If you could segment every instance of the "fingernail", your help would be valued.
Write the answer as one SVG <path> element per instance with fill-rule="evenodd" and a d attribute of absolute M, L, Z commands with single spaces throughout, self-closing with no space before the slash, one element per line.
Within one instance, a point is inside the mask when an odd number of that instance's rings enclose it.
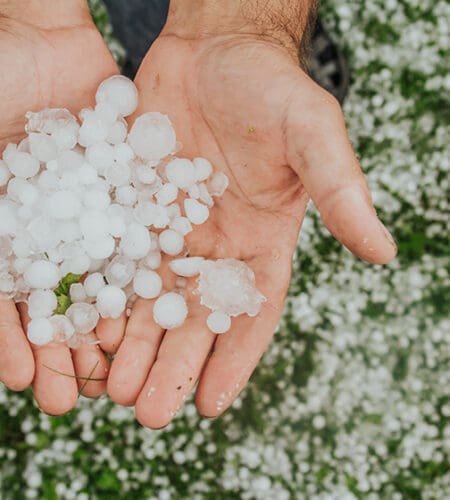
<path fill-rule="evenodd" d="M 394 247 L 397 251 L 397 245 L 393 237 L 386 227 L 380 222 L 383 232 L 386 238 L 393 248 Z"/>

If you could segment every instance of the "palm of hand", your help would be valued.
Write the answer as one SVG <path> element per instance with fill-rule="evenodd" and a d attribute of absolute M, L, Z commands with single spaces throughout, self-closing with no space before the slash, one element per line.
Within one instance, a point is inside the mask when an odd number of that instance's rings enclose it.
<path fill-rule="evenodd" d="M 291 271 L 291 264 L 308 198 L 299 177 L 289 165 L 287 157 L 286 128 L 291 94 L 302 75 L 285 51 L 276 46 L 251 39 L 192 43 L 163 35 L 153 46 L 142 65 L 135 82 L 140 92 L 140 104 L 136 115 L 148 111 L 161 111 L 170 117 L 183 147 L 179 155 L 191 158 L 202 156 L 208 158 L 216 168 L 226 173 L 230 180 L 230 187 L 222 198 L 217 199 L 208 221 L 188 235 L 186 241 L 189 254 L 215 258 L 233 257 L 245 261 L 255 272 L 257 286 L 268 299 L 257 318 L 241 317 L 233 319 L 232 328 L 226 335 L 216 337 L 206 329 L 207 309 L 198 305 L 198 296 L 189 296 L 190 314 L 184 326 L 164 333 L 151 320 L 151 301 L 139 301 L 133 310 L 125 338 L 113 364 L 108 386 L 111 397 L 118 403 L 136 406 L 138 419 L 145 425 L 158 428 L 167 424 L 201 375 L 197 401 L 200 412 L 214 416 L 226 408 L 245 384 L 272 336 L 281 315 Z M 174 277 L 164 269 L 167 287 L 173 286 Z M 214 343 L 214 351 L 202 373 L 205 362 Z M 187 288 L 191 291 L 197 285 L 193 279 Z M 278 75 L 272 73 L 275 65 Z"/>
<path fill-rule="evenodd" d="M 2 96 L 2 120 L 0 124 L 0 152 L 8 142 L 18 142 L 24 136 L 25 113 L 30 110 L 37 111 L 47 107 L 65 107 L 77 114 L 82 107 L 92 104 L 94 94 L 99 82 L 106 77 L 117 72 L 117 67 L 94 24 L 87 21 L 72 26 L 47 29 L 10 19 L 1 18 L 0 27 L 0 64 L 2 68 L 2 74 L 0 78 L 0 92 Z"/>
<path fill-rule="evenodd" d="M 17 142 L 24 136 L 25 113 L 29 110 L 38 111 L 47 107 L 66 107 L 76 114 L 81 108 L 91 105 L 96 88 L 103 79 L 117 72 L 117 67 L 94 24 L 86 19 L 80 25 L 55 27 L 48 30 L 2 17 L 0 24 L 0 64 L 2 68 L 0 79 L 0 93 L 2 97 L 0 131 L 0 153 L 8 142 Z M 9 387 L 16 390 L 25 389 L 33 380 L 33 388 L 37 402 L 42 409 L 51 414 L 60 414 L 68 411 L 75 405 L 77 398 L 77 384 L 74 378 L 59 374 L 55 371 L 71 375 L 87 376 L 95 365 L 94 377 L 104 377 L 107 364 L 105 357 L 97 347 L 85 346 L 71 356 L 69 349 L 62 344 L 39 347 L 29 345 L 23 331 L 28 321 L 26 308 L 22 303 L 19 307 L 20 315 L 11 301 L 0 301 L 0 379 Z M 95 396 L 105 391 L 105 384 L 91 382 L 87 388 L 87 394 Z M 79 381 L 80 386 L 85 382 Z"/>

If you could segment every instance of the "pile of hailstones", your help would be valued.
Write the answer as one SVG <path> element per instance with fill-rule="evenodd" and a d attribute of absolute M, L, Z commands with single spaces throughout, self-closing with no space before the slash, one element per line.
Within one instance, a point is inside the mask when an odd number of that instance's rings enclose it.
<path fill-rule="evenodd" d="M 136 298 L 154 299 L 153 314 L 155 322 L 166 330 L 182 325 L 189 313 L 184 293 L 187 279 L 198 275 L 199 302 L 211 310 L 207 320 L 208 329 L 217 334 L 229 331 L 232 316 L 258 314 L 264 297 L 256 290 L 253 271 L 242 262 L 233 259 L 207 260 L 201 257 L 186 257 L 184 237 L 196 226 L 206 222 L 214 203 L 213 197 L 222 196 L 228 185 L 226 174 L 214 172 L 210 162 L 202 158 L 191 160 L 174 157 L 177 150 L 176 134 L 168 117 L 154 111 L 138 117 L 128 134 L 125 118 L 137 109 L 138 97 L 136 86 L 124 76 L 113 76 L 102 83 L 97 90 L 95 109 L 83 109 L 79 115 L 81 123 L 66 109 L 48 109 L 35 113 L 27 113 L 26 137 L 19 145 L 7 145 L 0 163 L 0 298 L 27 303 L 30 320 L 27 335 L 32 344 L 44 345 L 54 340 L 64 341 L 74 348 L 94 330 L 100 318 L 117 318 L 130 309 Z M 173 257 L 168 267 L 178 276 L 174 290 L 165 290 L 158 271 L 163 254 Z M 78 280 L 70 286 L 67 309 L 58 313 L 57 290 L 66 276 L 79 276 Z"/>

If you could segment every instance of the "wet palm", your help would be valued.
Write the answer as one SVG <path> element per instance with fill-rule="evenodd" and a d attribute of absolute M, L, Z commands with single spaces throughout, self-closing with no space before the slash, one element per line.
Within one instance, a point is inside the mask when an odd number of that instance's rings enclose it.
<path fill-rule="evenodd" d="M 292 258 L 309 195 L 313 197 L 326 223 L 335 236 L 360 256 L 372 262 L 386 262 L 395 255 L 394 245 L 388 241 L 371 205 L 366 185 L 348 140 L 341 112 L 332 97 L 319 88 L 303 73 L 287 50 L 272 42 L 242 35 L 207 38 L 197 41 L 165 35 L 159 38 L 145 59 L 136 79 L 140 95 L 138 114 L 147 111 L 162 111 L 171 118 L 183 147 L 181 155 L 186 157 L 205 156 L 231 179 L 229 189 L 213 208 L 209 221 L 189 235 L 186 241 L 190 254 L 214 258 L 232 257 L 244 260 L 255 271 L 257 286 L 268 298 L 257 318 L 244 317 L 234 318 L 230 332 L 217 338 L 206 327 L 207 309 L 198 305 L 198 296 L 189 295 L 190 315 L 182 327 L 164 333 L 151 319 L 152 302 L 140 300 L 133 309 L 125 337 L 114 362 L 108 384 L 109 395 L 117 402 L 136 406 L 137 417 L 145 426 L 160 427 L 168 424 L 200 376 L 197 405 L 202 413 L 213 416 L 226 409 L 246 383 L 272 336 L 281 315 L 290 276 Z M 172 285 L 175 279 L 164 269 L 165 281 Z M 193 279 L 187 288 L 191 290 L 196 286 Z"/>

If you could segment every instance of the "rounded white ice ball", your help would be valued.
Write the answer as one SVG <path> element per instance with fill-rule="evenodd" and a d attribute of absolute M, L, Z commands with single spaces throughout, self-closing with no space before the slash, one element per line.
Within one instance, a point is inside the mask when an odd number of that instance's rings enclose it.
<path fill-rule="evenodd" d="M 24 276 L 25 281 L 30 288 L 45 289 L 51 289 L 56 287 L 60 279 L 60 271 L 57 265 L 51 262 L 44 260 L 37 260 L 31 264 L 25 271 Z"/>
<path fill-rule="evenodd" d="M 137 88 L 131 80 L 121 75 L 115 75 L 102 82 L 98 88 L 95 98 L 97 103 L 102 103 L 107 102 L 115 108 L 120 116 L 127 116 L 132 114 L 136 110 L 138 101 L 138 95 Z"/>
<path fill-rule="evenodd" d="M 149 160 L 159 160 L 174 152 L 176 145 L 176 136 L 172 124 L 167 116 L 157 112 L 150 112 L 142 115 L 135 121 L 130 131 L 128 138 L 128 142 L 137 155 L 142 158 Z"/>
<path fill-rule="evenodd" d="M 123 290 L 118 287 L 110 285 L 108 285 L 101 289 L 97 296 L 97 310 L 103 318 L 109 318 L 118 319 L 125 309 L 127 299 Z"/>
<path fill-rule="evenodd" d="M 96 326 L 98 322 L 99 317 L 98 313 L 96 309 L 93 305 L 85 303 L 75 303 L 70 306 L 66 311 L 66 315 L 71 321 L 75 329 L 76 333 L 85 334 L 90 333 Z"/>
<path fill-rule="evenodd" d="M 169 181 L 177 187 L 184 190 L 188 190 L 195 182 L 195 170 L 194 165 L 191 160 L 186 159 L 176 158 L 166 165 L 166 174 Z"/>
<path fill-rule="evenodd" d="M 158 273 L 150 270 L 138 270 L 133 280 L 133 286 L 135 293 L 139 296 L 147 299 L 151 299 L 156 297 L 160 294 L 162 287 L 162 282 L 161 278 Z"/>
<path fill-rule="evenodd" d="M 56 296 L 53 291 L 49 290 L 36 290 L 30 293 L 28 300 L 28 315 L 33 319 L 41 317 L 42 318 L 46 318 L 50 317 L 57 306 L 57 300 Z"/>
<path fill-rule="evenodd" d="M 178 327 L 182 325 L 187 317 L 188 311 L 187 305 L 185 299 L 180 294 L 173 292 L 169 292 L 159 297 L 156 301 L 153 308 L 153 317 L 156 323 L 165 329 L 170 329 Z"/>
<path fill-rule="evenodd" d="M 49 343 L 53 340 L 54 333 L 54 329 L 52 323 L 46 318 L 37 318 L 29 322 L 27 330 L 27 336 L 30 342 L 36 345 L 45 345 Z"/>
<path fill-rule="evenodd" d="M 165 253 L 169 255 L 174 256 L 178 255 L 183 250 L 184 244 L 184 237 L 179 233 L 171 229 L 167 229 L 160 233 L 159 238 L 159 243 L 161 250 Z"/>
<path fill-rule="evenodd" d="M 230 330 L 231 324 L 231 318 L 227 314 L 217 311 L 215 311 L 208 315 L 207 321 L 207 325 L 210 330 L 211 331 L 216 334 L 221 334 L 225 333 Z"/>

